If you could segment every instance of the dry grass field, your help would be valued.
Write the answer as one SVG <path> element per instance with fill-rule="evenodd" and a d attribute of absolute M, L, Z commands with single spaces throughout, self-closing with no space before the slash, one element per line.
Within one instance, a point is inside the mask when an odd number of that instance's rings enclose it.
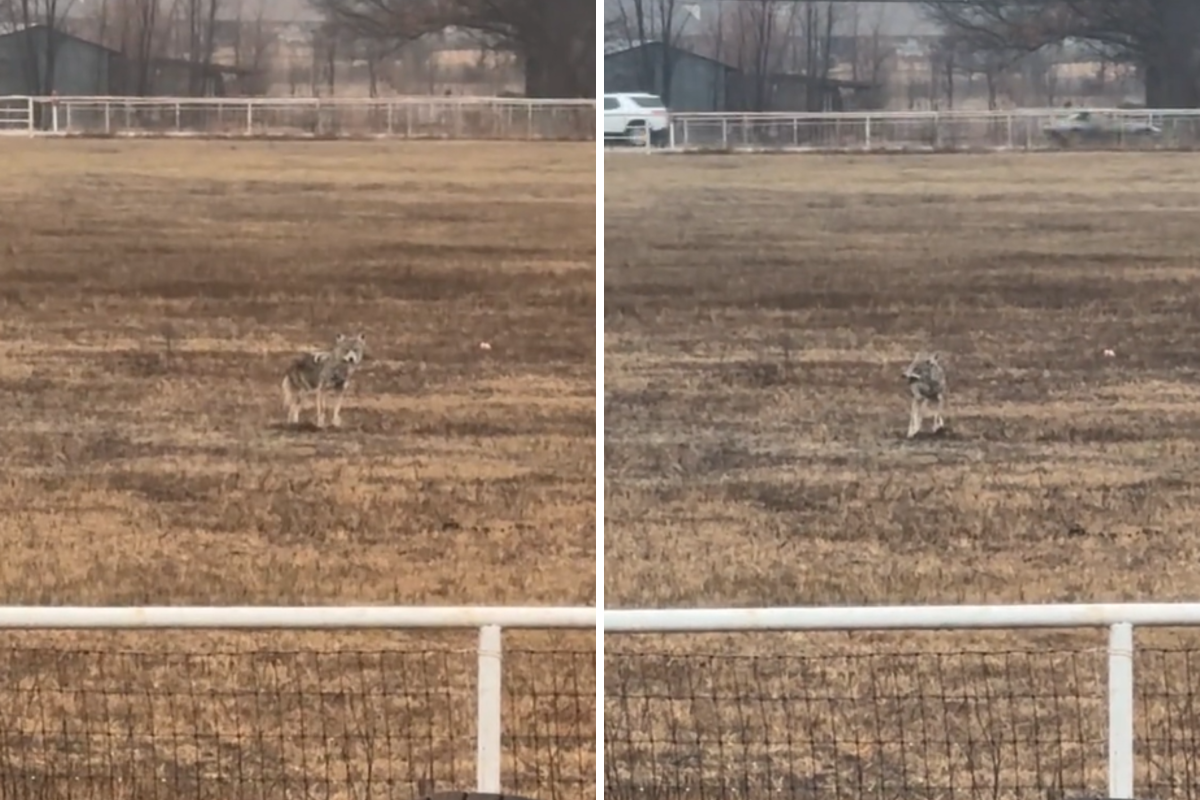
<path fill-rule="evenodd" d="M 572 605 L 594 603 L 595 520 L 595 164 L 592 145 L 42 141 L 7 140 L 0 174 L 0 392 L 5 410 L 0 426 L 0 602 L 7 604 L 253 604 Z M 474 786 L 474 632 L 430 633 L 6 633 L 0 661 L 0 795 L 7 797 L 412 797 L 418 789 Z M 506 636 L 506 788 L 545 797 L 594 797 L 594 633 L 512 633 Z M 342 409 L 343 427 L 317 430 L 307 404 L 301 426 L 287 427 L 278 384 L 292 359 L 342 333 L 365 333 L 368 353 Z"/>
<path fill-rule="evenodd" d="M 1196 599 L 1200 552 L 1200 356 L 1200 169 L 1187 154 L 610 158 L 605 180 L 605 601 L 609 607 L 984 603 Z M 609 794 L 783 791 L 794 796 L 1033 796 L 1105 788 L 1104 634 L 1093 632 L 607 637 L 606 765 Z M 1138 634 L 1139 789 L 1160 797 L 1191 793 L 1200 676 L 1194 668 L 1198 637 L 1174 630 Z M 925 347 L 945 354 L 949 386 L 946 432 L 905 440 L 909 396 L 900 371 Z"/>

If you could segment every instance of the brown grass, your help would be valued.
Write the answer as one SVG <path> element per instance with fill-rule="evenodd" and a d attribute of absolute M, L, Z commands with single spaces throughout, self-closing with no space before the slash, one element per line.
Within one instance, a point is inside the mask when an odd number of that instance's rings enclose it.
<path fill-rule="evenodd" d="M 861 157 L 678 157 L 613 159 L 606 174 L 605 327 L 605 575 L 607 604 L 614 607 L 1159 600 L 1194 599 L 1200 495 L 1200 391 L 1195 380 L 1200 287 L 1197 172 L 1188 155 L 1048 155 Z M 606 687 L 609 787 L 655 786 L 687 792 L 707 782 L 749 791 L 766 786 L 825 796 L 895 790 L 932 796 L 975 789 L 1000 796 L 1055 788 L 1104 789 L 1103 637 L 1096 633 L 609 637 Z M 1139 779 L 1153 792 L 1182 777 L 1183 763 L 1156 736 L 1184 743 L 1197 724 L 1181 703 L 1200 688 L 1179 654 L 1143 652 L 1139 662 Z M 947 435 L 905 441 L 908 399 L 899 371 L 925 346 L 946 353 L 950 380 Z M 1193 647 L 1196 637 L 1167 632 L 1140 634 L 1138 646 Z"/>
<path fill-rule="evenodd" d="M 591 604 L 594 600 L 595 520 L 594 147 L 569 145 L 11 141 L 0 164 L 0 391 L 4 405 L 0 532 L 0 602 L 8 604 Z M 34 797 L 167 796 L 409 796 L 419 780 L 440 788 L 470 788 L 474 782 L 474 635 L 430 634 L 7 634 L 0 726 L 0 793 Z M 594 638 L 590 633 L 509 634 L 506 788 L 548 797 L 593 795 Z M 291 357 L 342 332 L 366 332 L 369 354 L 343 409 L 343 429 L 287 428 L 277 385 Z"/>

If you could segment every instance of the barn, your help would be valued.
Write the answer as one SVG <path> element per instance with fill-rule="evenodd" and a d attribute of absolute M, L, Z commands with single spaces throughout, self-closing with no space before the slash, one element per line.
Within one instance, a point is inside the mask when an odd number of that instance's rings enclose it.
<path fill-rule="evenodd" d="M 63 96 L 120 94 L 114 90 L 123 79 L 123 58 L 117 51 L 44 25 L 34 25 L 0 36 L 0 95 L 22 95 L 45 96 L 54 91 Z"/>
<path fill-rule="evenodd" d="M 224 96 L 228 79 L 249 75 L 250 71 L 219 65 L 204 65 L 179 59 L 159 58 L 150 60 L 145 70 L 140 69 L 138 62 L 113 49 L 43 24 L 31 26 L 0 36 L 0 95 L 47 96 L 53 92 L 61 96 Z"/>
<path fill-rule="evenodd" d="M 857 107 L 859 98 L 878 89 L 870 83 L 818 78 L 794 73 L 775 73 L 760 76 L 743 71 L 732 65 L 673 46 L 668 48 L 661 42 L 647 42 L 607 53 L 605 57 L 605 92 L 650 92 L 661 96 L 673 112 L 810 111 L 841 111 Z M 670 86 L 664 85 L 664 66 L 670 62 Z"/>
<path fill-rule="evenodd" d="M 718 61 L 673 46 L 668 52 L 671 63 L 670 87 L 664 87 L 664 45 L 660 42 L 648 42 L 606 54 L 604 66 L 604 89 L 605 93 L 624 92 L 650 92 L 661 96 L 673 112 L 705 112 L 726 110 L 726 87 L 730 77 L 737 69 Z"/>

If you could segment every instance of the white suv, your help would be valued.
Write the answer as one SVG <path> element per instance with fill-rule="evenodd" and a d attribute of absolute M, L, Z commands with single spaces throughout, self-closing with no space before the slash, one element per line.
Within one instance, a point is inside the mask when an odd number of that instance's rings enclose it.
<path fill-rule="evenodd" d="M 642 143 L 648 133 L 652 143 L 661 143 L 666 139 L 669 125 L 669 113 L 660 97 L 647 93 L 612 93 L 604 95 L 604 135 L 606 141 L 613 140 Z"/>

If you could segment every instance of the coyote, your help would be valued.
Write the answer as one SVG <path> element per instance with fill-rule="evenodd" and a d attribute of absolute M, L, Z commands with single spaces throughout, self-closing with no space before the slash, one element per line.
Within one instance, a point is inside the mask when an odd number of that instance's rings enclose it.
<path fill-rule="evenodd" d="M 911 411 L 907 437 L 912 438 L 919 432 L 923 420 L 925 403 L 935 403 L 933 431 L 936 433 L 944 427 L 943 411 L 946 392 L 946 380 L 945 371 L 937 354 L 918 354 L 904 371 L 903 376 L 908 383 L 912 397 Z"/>
<path fill-rule="evenodd" d="M 288 412 L 288 422 L 293 425 L 299 422 L 302 399 L 307 394 L 315 394 L 316 416 L 316 427 L 324 427 L 326 406 L 325 391 L 334 393 L 331 422 L 334 427 L 340 426 L 340 408 L 353 371 L 364 360 L 365 338 L 363 334 L 352 336 L 339 334 L 330 350 L 311 352 L 298 357 L 286 372 L 281 384 L 283 399 Z"/>

